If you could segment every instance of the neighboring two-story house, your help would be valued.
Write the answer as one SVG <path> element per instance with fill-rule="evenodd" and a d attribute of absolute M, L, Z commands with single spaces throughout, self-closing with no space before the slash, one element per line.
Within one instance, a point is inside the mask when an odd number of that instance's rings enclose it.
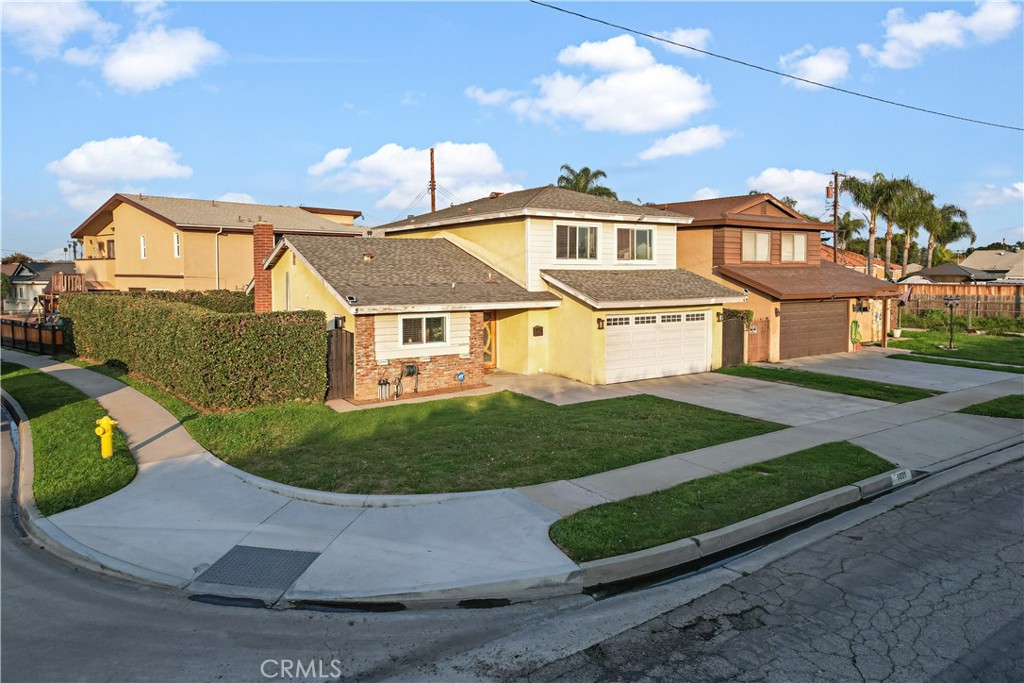
<path fill-rule="evenodd" d="M 706 371 L 721 365 L 721 314 L 723 305 L 741 303 L 743 293 L 678 267 L 677 230 L 691 222 L 689 215 L 545 186 L 489 197 L 373 228 L 368 239 L 340 240 L 309 236 L 283 237 L 265 262 L 265 280 L 256 275 L 257 301 L 264 286 L 272 289 L 272 309 L 319 309 L 353 337 L 355 378 L 352 393 L 357 400 L 375 400 L 382 380 L 393 381 L 411 366 L 422 390 L 448 389 L 480 383 L 488 367 L 526 374 L 551 373 L 593 385 Z"/>
<path fill-rule="evenodd" d="M 661 208 L 693 216 L 692 222 L 678 227 L 677 266 L 728 285 L 745 289 L 750 295 L 744 303 L 730 303 L 726 307 L 753 310 L 755 320 L 748 335 L 747 362 L 779 360 L 803 356 L 850 351 L 858 337 L 869 342 L 868 332 L 878 327 L 883 337 L 886 331 L 886 306 L 871 307 L 869 299 L 887 299 L 899 295 L 896 286 L 821 259 L 820 232 L 831 227 L 809 219 L 767 193 L 661 204 Z"/>
<path fill-rule="evenodd" d="M 43 307 L 38 298 L 46 293 L 54 275 L 58 273 L 71 274 L 76 272 L 75 263 L 71 261 L 31 262 L 18 263 L 10 275 L 11 283 L 7 298 L 3 302 L 3 311 L 10 314 L 43 316 Z"/>
<path fill-rule="evenodd" d="M 141 195 L 115 194 L 71 233 L 81 243 L 83 257 L 75 262 L 90 290 L 179 290 L 244 289 L 253 279 L 253 225 L 261 220 L 275 225 L 275 234 L 360 235 L 363 231 L 353 225 L 360 212 L 309 207 L 276 206 Z"/>

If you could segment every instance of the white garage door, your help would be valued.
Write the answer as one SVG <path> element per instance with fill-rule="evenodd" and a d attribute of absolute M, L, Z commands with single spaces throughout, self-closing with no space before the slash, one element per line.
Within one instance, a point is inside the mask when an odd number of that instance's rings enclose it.
<path fill-rule="evenodd" d="M 710 328 L 710 312 L 705 312 L 622 315 L 607 316 L 606 321 L 606 383 L 612 383 L 709 371 L 711 367 Z"/>

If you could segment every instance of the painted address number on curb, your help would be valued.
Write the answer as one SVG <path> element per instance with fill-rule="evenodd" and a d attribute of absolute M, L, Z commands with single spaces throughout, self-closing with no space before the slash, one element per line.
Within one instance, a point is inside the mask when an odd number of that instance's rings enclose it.
<path fill-rule="evenodd" d="M 911 478 L 911 472 L 907 468 L 896 472 L 891 475 L 892 483 L 893 487 L 909 482 Z"/>

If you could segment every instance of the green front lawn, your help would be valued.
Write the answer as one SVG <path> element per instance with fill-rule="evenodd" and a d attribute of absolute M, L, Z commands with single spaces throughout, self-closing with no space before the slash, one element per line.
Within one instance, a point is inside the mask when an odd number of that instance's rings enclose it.
<path fill-rule="evenodd" d="M 954 336 L 954 350 L 948 350 L 949 338 L 948 331 L 929 331 L 927 332 L 905 332 L 902 338 L 889 340 L 889 345 L 896 348 L 908 349 L 916 353 L 951 358 L 1024 365 L 1024 337 L 1016 336 L 984 335 L 970 335 L 957 331 Z"/>
<path fill-rule="evenodd" d="M 860 447 L 846 442 L 826 444 L 732 471 L 695 480 L 661 491 L 587 509 L 556 522 L 550 530 L 551 539 L 575 561 L 582 562 L 634 552 L 712 531 L 892 469 L 892 464 Z"/>
<path fill-rule="evenodd" d="M 961 413 L 1024 420 L 1024 395 L 1018 394 L 999 398 L 970 406 L 959 411 Z"/>
<path fill-rule="evenodd" d="M 221 459 L 243 470 L 279 482 L 319 490 L 366 494 L 405 494 L 465 491 L 521 486 L 582 476 L 781 429 L 781 425 L 649 396 L 635 396 L 560 407 L 509 392 L 387 407 L 340 414 L 325 406 L 296 403 L 277 404 L 238 412 L 200 415 L 184 423 L 192 436 Z"/>
<path fill-rule="evenodd" d="M 38 371 L 4 361 L 1 369 L 3 386 L 21 405 L 30 419 L 33 443 L 34 477 L 33 491 L 37 507 L 45 515 L 50 515 L 91 502 L 108 495 L 128 484 L 136 476 L 136 464 L 121 433 L 114 430 L 114 456 L 106 461 L 100 457 L 99 439 L 94 433 L 95 421 L 106 414 L 99 403 L 67 384 Z"/>
<path fill-rule="evenodd" d="M 1024 374 L 1024 367 L 1009 365 L 999 365 L 968 361 L 961 361 L 949 358 L 941 358 L 912 354 L 897 354 L 889 355 L 888 358 L 897 360 L 927 363 L 983 370 L 986 370 L 1019 374 Z"/>
<path fill-rule="evenodd" d="M 942 392 L 840 376 L 788 368 L 744 365 L 719 369 L 719 373 L 761 380 L 791 384 L 807 388 L 897 403 L 902 403 L 926 398 Z"/>

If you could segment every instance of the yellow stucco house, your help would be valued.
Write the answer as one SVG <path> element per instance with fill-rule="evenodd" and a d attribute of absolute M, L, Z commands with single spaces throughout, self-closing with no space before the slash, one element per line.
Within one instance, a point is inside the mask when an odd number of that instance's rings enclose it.
<path fill-rule="evenodd" d="M 254 272 L 253 225 L 261 221 L 273 224 L 275 235 L 294 234 L 322 234 L 353 236 L 363 234 L 353 221 L 362 214 L 357 211 L 308 207 L 275 206 L 130 194 L 115 194 L 72 232 L 71 236 L 82 244 L 82 258 L 76 260 L 77 271 L 84 275 L 88 289 L 133 291 L 152 290 L 179 290 L 244 289 L 252 281 Z"/>
<path fill-rule="evenodd" d="M 344 240 L 307 236 L 284 236 L 264 265 L 272 284 L 272 309 L 320 309 L 352 338 L 354 375 L 349 394 L 357 400 L 375 400 L 382 380 L 393 380 L 412 366 L 423 390 L 444 390 L 481 382 L 487 369 L 497 368 L 523 374 L 550 373 L 594 385 L 707 371 L 721 365 L 721 312 L 724 304 L 743 301 L 743 293 L 677 267 L 677 228 L 691 221 L 687 215 L 547 186 L 489 197 L 370 229 L 367 238 Z"/>

